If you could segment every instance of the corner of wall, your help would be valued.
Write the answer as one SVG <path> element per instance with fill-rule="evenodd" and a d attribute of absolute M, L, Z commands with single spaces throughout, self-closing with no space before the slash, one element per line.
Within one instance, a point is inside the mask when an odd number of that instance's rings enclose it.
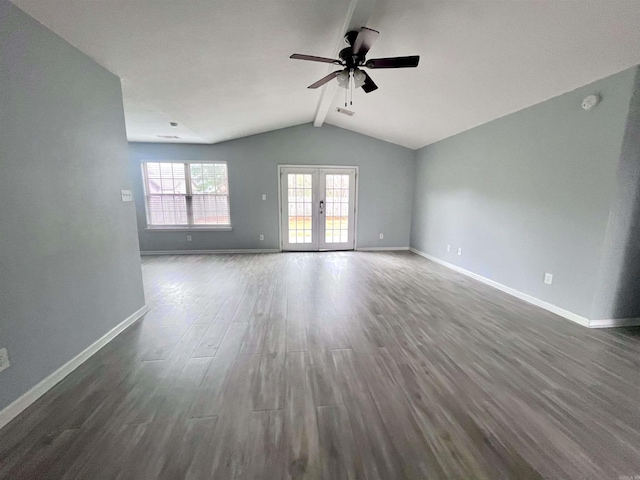
<path fill-rule="evenodd" d="M 595 285 L 590 317 L 596 321 L 609 322 L 601 319 L 626 319 L 640 317 L 640 297 L 636 294 L 640 284 L 640 199 L 640 67 L 636 67 L 634 79 L 627 112 L 624 135 L 620 147 L 615 190 L 612 195 L 606 231 L 602 243 L 599 268 Z"/>

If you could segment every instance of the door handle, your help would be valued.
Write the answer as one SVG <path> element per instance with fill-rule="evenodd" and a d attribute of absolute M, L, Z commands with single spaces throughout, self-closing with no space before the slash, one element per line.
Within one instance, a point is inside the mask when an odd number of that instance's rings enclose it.
<path fill-rule="evenodd" d="M 323 214 L 324 206 L 324 201 L 322 200 L 320 200 L 319 207 L 319 213 L 322 214 Z"/>

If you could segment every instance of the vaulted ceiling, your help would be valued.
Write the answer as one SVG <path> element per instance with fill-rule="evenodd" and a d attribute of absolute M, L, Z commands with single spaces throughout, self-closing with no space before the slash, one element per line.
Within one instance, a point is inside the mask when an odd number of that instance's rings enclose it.
<path fill-rule="evenodd" d="M 640 0 L 516 0 L 510 1 L 454 0 L 148 0 L 13 0 L 15 4 L 122 79 L 127 131 L 130 140 L 213 143 L 303 123 L 330 124 L 415 149 L 521 109 L 640 63 Z M 336 58 L 347 29 L 366 25 L 382 32 L 368 58 L 420 54 L 421 64 L 415 69 L 369 70 L 379 89 L 366 95 L 361 89 L 355 91 L 352 118 L 335 111 L 344 101 L 344 91 L 334 82 L 319 90 L 305 88 L 336 68 L 329 65 L 288 59 L 293 52 Z M 180 123 L 176 128 L 169 127 L 171 121 Z M 167 140 L 158 135 L 179 136 Z"/>

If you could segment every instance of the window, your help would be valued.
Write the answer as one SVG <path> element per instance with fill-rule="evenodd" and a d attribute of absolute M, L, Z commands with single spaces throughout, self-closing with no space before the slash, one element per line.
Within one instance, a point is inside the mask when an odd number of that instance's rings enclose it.
<path fill-rule="evenodd" d="M 179 163 L 157 162 L 144 162 L 142 166 L 143 182 L 148 226 L 162 228 L 190 227 L 230 228 L 230 217 L 227 164 L 223 162 L 217 163 L 197 163 L 193 162 Z"/>

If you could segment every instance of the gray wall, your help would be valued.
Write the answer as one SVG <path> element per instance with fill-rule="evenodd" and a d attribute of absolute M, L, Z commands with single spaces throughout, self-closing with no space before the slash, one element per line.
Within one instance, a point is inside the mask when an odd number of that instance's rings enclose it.
<path fill-rule="evenodd" d="M 0 271 L 0 347 L 8 347 L 12 366 L 0 374 L 0 409 L 7 405 L 143 306 L 144 302 L 133 204 L 120 202 L 120 189 L 131 188 L 120 82 L 117 78 L 5 0 L 0 0 Z"/>
<path fill-rule="evenodd" d="M 318 128 L 308 124 L 212 145 L 131 143 L 129 148 L 136 187 L 135 195 L 141 251 L 177 250 L 254 249 L 278 249 L 279 245 L 277 164 L 298 164 L 359 165 L 359 185 L 357 247 L 408 247 L 411 218 L 412 196 L 415 153 L 408 149 L 328 125 Z M 192 232 L 192 242 L 186 242 L 187 232 L 145 231 L 146 220 L 139 162 L 144 161 L 169 161 L 174 160 L 228 161 L 232 232 Z M 267 195 L 267 201 L 260 200 L 263 193 Z M 259 240 L 260 233 L 265 235 L 264 242 Z M 379 233 L 384 233 L 384 240 L 379 239 Z"/>
<path fill-rule="evenodd" d="M 636 69 L 631 69 L 426 147 L 417 152 L 416 178 L 411 237 L 412 247 L 512 288 L 584 316 L 590 317 L 609 213 L 616 185 L 616 173 Z M 603 102 L 591 112 L 581 110 L 581 101 L 587 95 L 596 92 L 602 96 Z M 554 273 L 553 286 L 548 286 L 543 283 L 544 272 Z M 463 256 L 457 256 L 456 250 L 463 247 Z M 453 247 L 451 252 L 446 251 L 447 243 Z"/>
<path fill-rule="evenodd" d="M 592 318 L 640 318 L 640 68 L 636 75 L 635 87 L 631 102 L 619 161 L 616 188 L 610 213 L 592 312 Z"/>

